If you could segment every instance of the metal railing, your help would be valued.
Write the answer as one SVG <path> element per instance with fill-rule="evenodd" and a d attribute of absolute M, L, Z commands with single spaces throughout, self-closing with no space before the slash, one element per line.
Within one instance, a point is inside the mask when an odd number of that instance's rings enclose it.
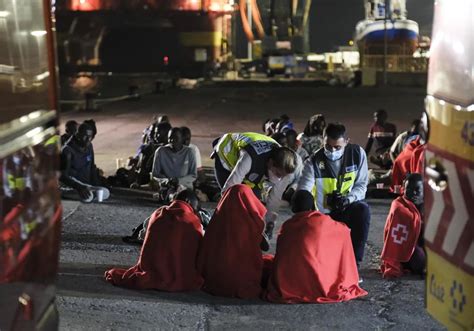
<path fill-rule="evenodd" d="M 407 55 L 387 55 L 387 68 L 386 66 L 387 72 L 427 72 L 428 65 L 429 59 L 421 57 L 417 58 Z M 378 71 L 383 71 L 384 67 L 384 55 L 364 55 L 362 59 L 361 66 L 363 68 L 372 68 Z"/>

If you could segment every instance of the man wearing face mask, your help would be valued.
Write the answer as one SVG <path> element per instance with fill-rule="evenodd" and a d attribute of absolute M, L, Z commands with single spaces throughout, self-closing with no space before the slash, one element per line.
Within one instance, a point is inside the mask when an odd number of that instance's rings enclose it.
<path fill-rule="evenodd" d="M 288 148 L 282 147 L 274 140 L 267 136 L 256 133 L 247 132 L 245 133 L 229 133 L 216 140 L 214 144 L 214 152 L 212 156 L 215 160 L 215 171 L 217 180 L 222 192 L 225 192 L 229 187 L 239 184 L 245 184 L 251 187 L 256 196 L 260 198 L 267 193 L 265 200 L 267 209 L 265 217 L 267 235 L 271 237 L 283 193 L 289 184 L 290 176 L 296 169 L 296 154 Z M 271 183 L 271 189 L 267 192 L 264 186 L 265 180 Z"/>
<path fill-rule="evenodd" d="M 61 154 L 61 174 L 60 181 L 62 185 L 61 190 L 63 197 L 76 199 L 78 194 L 82 202 L 92 202 L 95 198 L 99 202 L 108 198 L 110 194 L 107 188 L 98 186 L 99 182 L 97 168 L 94 161 L 94 151 L 91 142 L 94 135 L 94 130 L 88 123 L 84 123 L 79 126 L 77 131 L 74 135 L 62 149 Z"/>
<path fill-rule="evenodd" d="M 311 156 L 305 163 L 304 169 L 298 184 L 297 190 L 305 190 L 314 194 L 316 210 L 328 214 L 335 220 L 345 223 L 351 230 L 351 238 L 357 264 L 359 265 L 363 258 L 365 245 L 368 235 L 370 220 L 370 213 L 369 206 L 364 202 L 368 181 L 368 174 L 367 157 L 363 148 L 357 145 L 348 143 L 345 126 L 339 123 L 329 123 L 323 134 L 324 146 Z"/>

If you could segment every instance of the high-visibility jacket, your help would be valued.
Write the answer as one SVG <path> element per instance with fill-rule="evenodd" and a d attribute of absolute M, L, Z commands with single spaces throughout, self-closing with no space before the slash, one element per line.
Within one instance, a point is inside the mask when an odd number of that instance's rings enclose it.
<path fill-rule="evenodd" d="M 280 145 L 270 137 L 265 135 L 251 132 L 246 132 L 244 133 L 228 133 L 222 136 L 218 141 L 214 149 L 221 162 L 221 163 L 226 170 L 231 171 L 235 166 L 240 156 L 240 151 L 244 150 L 252 157 L 252 166 L 247 177 L 245 178 L 244 183 L 248 185 L 252 188 L 261 184 L 263 178 L 266 173 L 266 165 L 272 150 Z"/>
<path fill-rule="evenodd" d="M 312 194 L 313 193 L 315 200 L 316 209 L 327 214 L 330 210 L 327 202 L 327 196 L 335 191 L 340 193 L 344 196 L 349 193 L 354 185 L 359 166 L 361 159 L 361 150 L 360 146 L 353 144 L 347 144 L 345 149 L 339 174 L 334 173 L 328 163 L 330 162 L 324 154 L 324 149 L 321 149 L 311 157 L 311 161 L 313 164 L 315 183 Z"/>
<path fill-rule="evenodd" d="M 248 145 L 253 144 L 256 151 L 261 152 L 266 150 L 269 144 L 277 144 L 275 140 L 268 136 L 262 134 L 250 132 L 246 132 L 244 133 L 227 133 L 220 138 L 215 147 L 216 152 L 222 162 L 223 167 L 230 171 L 231 171 L 236 164 L 239 158 L 239 154 L 242 149 L 246 149 Z"/>

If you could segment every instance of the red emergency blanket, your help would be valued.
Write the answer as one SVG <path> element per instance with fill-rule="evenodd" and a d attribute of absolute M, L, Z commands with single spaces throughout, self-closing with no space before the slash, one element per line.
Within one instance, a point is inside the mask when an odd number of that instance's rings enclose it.
<path fill-rule="evenodd" d="M 285 303 L 329 303 L 347 301 L 359 297 L 367 295 L 367 292 L 358 286 L 359 276 L 351 240 L 350 229 L 344 224 L 333 220 L 328 216 L 316 211 L 297 213 L 282 225 L 277 241 L 277 246 L 271 274 L 264 298 L 272 302 Z"/>
<path fill-rule="evenodd" d="M 177 291 L 198 290 L 204 282 L 196 267 L 196 257 L 203 233 L 201 223 L 190 205 L 182 201 L 174 201 L 168 206 L 159 208 L 152 214 L 137 265 L 128 269 L 112 269 L 105 272 L 105 279 L 115 285 L 138 289 L 154 289 L 173 292 Z"/>
<path fill-rule="evenodd" d="M 410 172 L 413 173 L 419 173 L 423 175 L 424 173 L 424 166 L 425 162 L 424 158 L 425 156 L 426 144 L 421 144 L 414 149 L 410 162 Z"/>
<path fill-rule="evenodd" d="M 391 208 L 385 224 L 384 233 L 384 244 L 381 256 L 381 269 L 384 278 L 400 277 L 403 273 L 403 268 L 401 263 L 409 261 L 413 253 L 421 231 L 421 216 L 415 205 L 405 197 L 401 196 L 396 199 L 392 202 Z"/>
<path fill-rule="evenodd" d="M 420 143 L 420 139 L 419 137 L 407 144 L 403 150 L 398 156 L 395 160 L 392 171 L 392 189 L 396 185 L 402 186 L 407 174 L 415 172 L 411 168 L 411 160 L 413 156 L 413 153 L 416 148 L 421 145 Z"/>
<path fill-rule="evenodd" d="M 225 191 L 208 226 L 200 248 L 198 259 L 198 267 L 205 281 L 203 289 L 210 294 L 229 297 L 250 298 L 257 298 L 261 293 L 261 285 L 263 266 L 263 260 L 260 245 L 264 228 L 264 217 L 267 210 L 247 185 L 235 185 Z"/>

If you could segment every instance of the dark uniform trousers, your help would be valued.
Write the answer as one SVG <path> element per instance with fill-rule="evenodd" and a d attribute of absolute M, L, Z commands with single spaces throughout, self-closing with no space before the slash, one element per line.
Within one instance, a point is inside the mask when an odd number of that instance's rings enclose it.
<path fill-rule="evenodd" d="M 359 265 L 363 258 L 365 245 L 367 241 L 370 222 L 370 209 L 368 204 L 364 201 L 355 201 L 348 206 L 344 211 L 334 211 L 329 214 L 333 219 L 345 223 L 351 230 L 351 235 L 352 243 L 357 263 Z"/>

